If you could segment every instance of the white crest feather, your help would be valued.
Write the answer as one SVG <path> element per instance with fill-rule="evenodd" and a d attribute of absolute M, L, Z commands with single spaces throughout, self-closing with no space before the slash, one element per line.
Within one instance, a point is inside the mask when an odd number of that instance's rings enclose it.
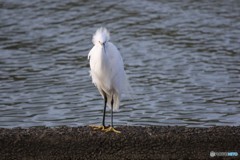
<path fill-rule="evenodd" d="M 92 41 L 94 45 L 95 45 L 100 42 L 103 43 L 104 43 L 110 40 L 110 34 L 106 28 L 102 27 L 98 29 L 97 30 L 93 36 Z"/>

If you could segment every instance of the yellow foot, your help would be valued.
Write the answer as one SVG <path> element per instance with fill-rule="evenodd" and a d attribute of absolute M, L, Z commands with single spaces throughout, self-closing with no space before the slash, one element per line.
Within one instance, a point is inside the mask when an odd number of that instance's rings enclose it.
<path fill-rule="evenodd" d="M 96 125 L 88 125 L 91 127 L 95 130 L 101 130 L 103 131 L 107 128 L 105 126 L 101 126 L 100 124 L 100 126 Z"/>
<path fill-rule="evenodd" d="M 100 130 L 106 132 L 110 132 L 121 133 L 121 132 L 117 130 L 112 127 L 107 127 L 103 126 L 99 125 L 101 126 L 95 125 L 88 125 L 91 127 L 95 130 Z"/>
<path fill-rule="evenodd" d="M 118 133 L 122 133 L 121 132 L 117 130 L 112 127 L 109 127 L 105 129 L 102 131 L 109 132 L 114 132 L 120 134 Z"/>

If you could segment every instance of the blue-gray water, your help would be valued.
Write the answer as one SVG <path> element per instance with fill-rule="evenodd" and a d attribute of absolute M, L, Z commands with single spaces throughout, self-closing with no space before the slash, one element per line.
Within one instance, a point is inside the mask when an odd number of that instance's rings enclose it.
<path fill-rule="evenodd" d="M 195 1 L 187 0 L 170 2 L 166 0 L 158 1 L 151 0 L 141 1 L 98 1 L 92 2 L 77 0 L 66 1 L 62 0 L 22 0 L 0 0 L 0 127 L 14 127 L 19 126 L 23 127 L 43 125 L 51 126 L 66 125 L 73 126 L 93 124 L 100 124 L 102 119 L 103 101 L 97 90 L 91 82 L 87 57 L 89 51 L 93 45 L 91 41 L 92 35 L 98 27 L 105 26 L 110 30 L 112 42 L 119 48 L 124 59 L 126 71 L 135 94 L 135 100 L 123 99 L 119 112 L 115 113 L 114 121 L 115 125 L 173 125 L 206 127 L 218 125 L 240 125 L 240 0 L 229 0 Z M 109 113 L 106 121 L 109 122 Z"/>

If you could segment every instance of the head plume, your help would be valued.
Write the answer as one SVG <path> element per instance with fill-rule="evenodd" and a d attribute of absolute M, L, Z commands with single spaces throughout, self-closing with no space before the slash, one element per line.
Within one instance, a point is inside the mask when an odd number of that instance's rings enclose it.
<path fill-rule="evenodd" d="M 104 43 L 110 40 L 110 34 L 106 28 L 102 27 L 98 29 L 97 30 L 96 32 L 93 36 L 92 41 L 94 45 L 95 45 L 99 43 L 103 44 Z"/>

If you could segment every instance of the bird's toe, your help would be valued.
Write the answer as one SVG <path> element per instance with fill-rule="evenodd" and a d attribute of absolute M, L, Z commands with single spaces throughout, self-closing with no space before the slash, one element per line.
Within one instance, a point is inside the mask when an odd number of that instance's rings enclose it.
<path fill-rule="evenodd" d="M 122 133 L 121 132 L 112 127 L 109 127 L 103 130 L 106 132 L 114 132 L 120 134 L 118 133 Z"/>
<path fill-rule="evenodd" d="M 88 125 L 95 130 L 105 130 L 107 128 L 105 126 L 99 125 Z"/>

